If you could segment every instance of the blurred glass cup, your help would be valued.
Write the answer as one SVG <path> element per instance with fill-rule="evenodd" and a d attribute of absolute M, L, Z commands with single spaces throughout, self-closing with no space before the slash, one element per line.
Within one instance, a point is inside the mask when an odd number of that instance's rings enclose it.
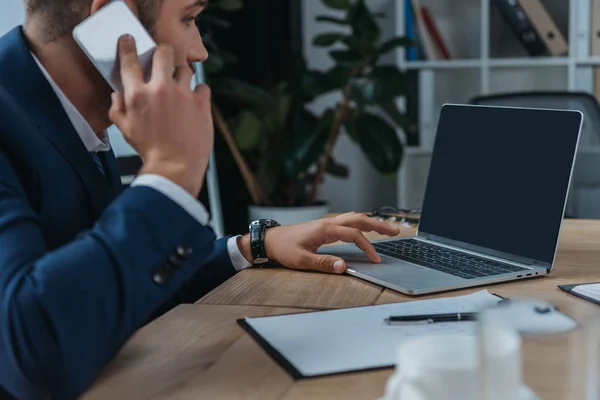
<path fill-rule="evenodd" d="M 439 335 L 427 335 L 406 340 L 399 347 L 397 353 L 397 369 L 387 383 L 384 400 L 479 400 L 479 341 L 475 334 L 443 334 Z M 489 383 L 496 399 L 517 399 L 520 388 L 520 338 L 518 334 L 508 335 L 504 333 L 486 337 L 489 347 L 487 353 L 489 366 L 495 371 Z"/>
<path fill-rule="evenodd" d="M 479 340 L 480 371 L 479 376 L 480 400 L 511 400 L 510 398 L 496 395 L 496 375 L 504 373 L 497 370 L 497 365 L 486 355 L 486 351 L 494 348 L 498 342 L 498 335 L 519 335 L 521 344 L 519 365 L 513 367 L 521 377 L 524 388 L 518 399 L 566 400 L 599 400 L 598 383 L 598 364 L 600 336 L 600 310 L 597 306 L 557 291 L 556 292 L 536 295 L 535 298 L 514 298 L 502 301 L 496 306 L 481 311 L 478 316 L 476 334 Z"/>

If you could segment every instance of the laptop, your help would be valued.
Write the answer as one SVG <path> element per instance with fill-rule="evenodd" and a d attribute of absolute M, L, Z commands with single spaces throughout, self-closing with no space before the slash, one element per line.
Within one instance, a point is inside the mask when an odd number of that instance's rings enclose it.
<path fill-rule="evenodd" d="M 346 260 L 349 274 L 408 295 L 417 295 L 542 276 L 552 271 L 584 115 L 580 111 L 521 108 L 495 106 L 445 104 L 440 114 L 417 234 L 413 237 L 388 239 L 372 242 L 383 260 L 380 264 L 373 264 L 353 243 L 320 248 L 319 252 L 340 256 Z"/>

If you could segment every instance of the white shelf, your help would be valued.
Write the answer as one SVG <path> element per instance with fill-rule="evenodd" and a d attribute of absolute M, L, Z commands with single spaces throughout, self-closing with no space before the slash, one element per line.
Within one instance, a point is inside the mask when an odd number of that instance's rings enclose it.
<path fill-rule="evenodd" d="M 420 157 L 427 156 L 431 156 L 433 153 L 433 149 L 429 148 L 424 148 L 408 146 L 405 149 L 405 156 Z M 585 155 L 600 156 L 600 147 L 584 146 L 580 146 L 578 149 L 578 156 Z"/>
<path fill-rule="evenodd" d="M 466 59 L 464 60 L 447 60 L 425 61 L 415 61 L 407 62 L 405 65 L 407 69 L 412 69 L 416 70 L 421 69 L 458 69 L 481 68 L 481 59 Z"/>
<path fill-rule="evenodd" d="M 484 63 L 494 68 L 515 68 L 569 66 L 570 61 L 569 57 L 532 57 L 528 58 L 503 58 L 485 60 L 481 59 L 447 60 L 425 61 L 413 61 L 405 63 L 406 69 L 413 70 L 427 70 L 450 69 L 470 69 L 481 68 Z M 596 58 L 584 59 L 576 61 L 578 65 L 600 65 L 600 57 Z"/>
<path fill-rule="evenodd" d="M 590 58 L 585 58 L 576 60 L 576 64 L 579 66 L 589 66 L 600 65 L 600 57 L 588 57 Z"/>
<path fill-rule="evenodd" d="M 566 66 L 568 66 L 569 62 L 569 58 L 565 57 L 532 57 L 530 58 L 516 58 L 496 59 L 492 59 L 488 62 L 491 67 L 502 68 L 537 67 Z"/>

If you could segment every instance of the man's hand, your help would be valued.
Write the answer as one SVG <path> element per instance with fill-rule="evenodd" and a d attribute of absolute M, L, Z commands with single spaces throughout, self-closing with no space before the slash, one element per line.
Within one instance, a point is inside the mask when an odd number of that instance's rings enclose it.
<path fill-rule="evenodd" d="M 304 224 L 277 227 L 268 229 L 265 234 L 265 248 L 268 258 L 275 261 L 288 268 L 302 270 L 314 270 L 328 273 L 341 274 L 346 271 L 346 264 L 343 259 L 333 256 L 315 253 L 321 246 L 339 241 L 356 244 L 360 249 L 364 251 L 370 260 L 375 263 L 382 262 L 380 257 L 369 240 L 364 236 L 363 232 L 375 232 L 389 236 L 395 236 L 399 235 L 399 229 L 361 214 L 349 213 L 333 218 L 328 218 Z M 250 261 L 249 239 L 247 236 L 242 239 L 240 247 L 244 256 Z"/>
<path fill-rule="evenodd" d="M 158 46 L 153 57 L 153 67 L 150 81 L 145 83 L 142 69 L 138 59 L 134 39 L 126 35 L 119 42 L 120 71 L 125 94 L 112 93 L 113 102 L 109 115 L 112 121 L 119 127 L 128 143 L 136 150 L 145 164 L 140 174 L 151 173 L 166 177 L 182 187 L 196 198 L 201 189 L 214 141 L 214 136 L 210 102 L 210 92 L 207 86 L 199 84 L 193 92 L 190 87 L 193 71 L 189 65 L 178 66 L 173 74 L 174 62 L 174 50 L 168 46 Z"/>

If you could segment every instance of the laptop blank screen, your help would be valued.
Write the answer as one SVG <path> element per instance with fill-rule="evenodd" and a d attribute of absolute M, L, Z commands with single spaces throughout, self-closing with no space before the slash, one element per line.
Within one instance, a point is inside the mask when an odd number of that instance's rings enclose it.
<path fill-rule="evenodd" d="M 446 105 L 441 112 L 419 229 L 422 232 L 461 242 L 549 263 L 553 261 L 557 241 L 582 117 L 578 112 Z"/>

